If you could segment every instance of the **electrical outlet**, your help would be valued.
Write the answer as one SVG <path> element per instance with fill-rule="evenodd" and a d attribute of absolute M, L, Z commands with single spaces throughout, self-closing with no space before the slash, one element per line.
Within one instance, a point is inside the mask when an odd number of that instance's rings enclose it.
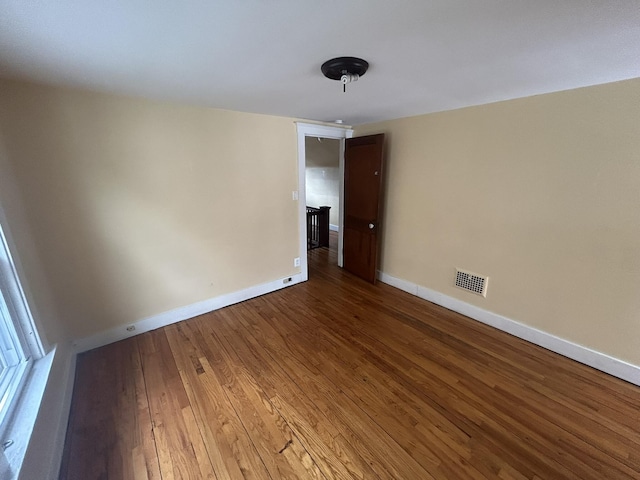
<path fill-rule="evenodd" d="M 294 267 L 300 267 L 301 264 L 300 257 L 296 257 L 295 259 L 294 257 Z"/>
<path fill-rule="evenodd" d="M 131 325 L 126 327 L 126 331 L 131 332 L 135 331 L 135 326 L 133 325 Z"/>
<path fill-rule="evenodd" d="M 292 199 L 295 201 L 297 201 L 299 197 L 298 192 L 299 191 L 292 191 Z"/>

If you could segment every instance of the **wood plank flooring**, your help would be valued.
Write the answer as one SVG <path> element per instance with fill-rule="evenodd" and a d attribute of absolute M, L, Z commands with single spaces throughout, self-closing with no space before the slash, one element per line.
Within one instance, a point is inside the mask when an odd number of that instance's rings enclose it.
<path fill-rule="evenodd" d="M 335 266 L 335 251 L 323 248 L 309 252 L 310 281 L 290 288 L 85 353 L 78 360 L 73 402 L 60 479 L 362 479 L 640 479 L 640 388 L 597 371 L 382 284 L 372 287 Z"/>

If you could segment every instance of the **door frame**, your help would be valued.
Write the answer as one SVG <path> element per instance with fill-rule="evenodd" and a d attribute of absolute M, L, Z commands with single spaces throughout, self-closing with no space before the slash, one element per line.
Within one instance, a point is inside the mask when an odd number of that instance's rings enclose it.
<path fill-rule="evenodd" d="M 307 243 L 306 218 L 306 180 L 305 176 L 306 164 L 306 150 L 305 141 L 306 137 L 316 137 L 336 139 L 340 140 L 339 165 L 340 182 L 339 187 L 339 221 L 338 244 L 338 265 L 342 267 L 343 263 L 343 215 L 344 193 L 344 161 L 345 139 L 353 137 L 354 131 L 350 126 L 315 124 L 295 121 L 297 129 L 298 149 L 298 207 L 299 229 L 299 246 L 302 281 L 308 280 Z"/>

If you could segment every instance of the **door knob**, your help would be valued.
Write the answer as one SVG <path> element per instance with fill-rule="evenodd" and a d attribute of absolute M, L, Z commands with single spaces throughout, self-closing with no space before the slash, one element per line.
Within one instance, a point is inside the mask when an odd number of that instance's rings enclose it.
<path fill-rule="evenodd" d="M 368 225 L 369 229 L 373 229 L 374 228 L 374 224 L 373 223 L 369 223 Z"/>

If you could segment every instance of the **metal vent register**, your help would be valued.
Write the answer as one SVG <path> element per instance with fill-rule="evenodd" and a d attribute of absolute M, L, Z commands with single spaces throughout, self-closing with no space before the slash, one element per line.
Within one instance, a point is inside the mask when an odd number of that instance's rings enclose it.
<path fill-rule="evenodd" d="M 456 273 L 455 286 L 479 295 L 486 297 L 488 277 L 479 276 L 473 273 L 458 269 L 456 269 Z"/>

